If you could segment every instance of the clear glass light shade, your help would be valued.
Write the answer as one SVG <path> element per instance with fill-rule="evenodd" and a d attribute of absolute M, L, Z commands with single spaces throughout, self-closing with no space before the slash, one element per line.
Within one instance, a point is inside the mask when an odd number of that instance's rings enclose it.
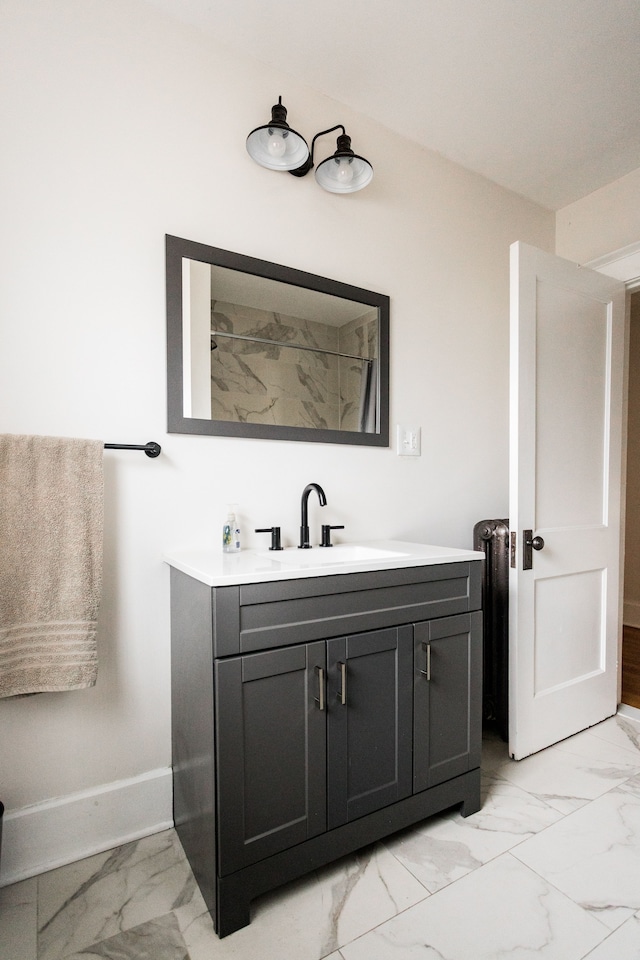
<path fill-rule="evenodd" d="M 252 159 L 262 166 L 269 169 L 286 171 L 298 168 L 306 161 L 309 155 L 309 151 L 306 141 L 291 128 L 270 124 L 254 129 L 249 135 L 246 142 L 247 150 Z"/>
<path fill-rule="evenodd" d="M 323 189 L 335 193 L 348 193 L 355 192 L 367 186 L 373 178 L 373 168 L 367 160 L 354 154 L 344 155 L 335 154 L 319 164 L 315 172 L 316 180 Z"/>

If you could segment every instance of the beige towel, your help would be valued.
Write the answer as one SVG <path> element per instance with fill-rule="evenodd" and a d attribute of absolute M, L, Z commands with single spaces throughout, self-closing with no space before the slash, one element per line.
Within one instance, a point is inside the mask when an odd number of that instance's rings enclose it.
<path fill-rule="evenodd" d="M 0 434 L 0 697 L 85 688 L 95 684 L 97 672 L 96 622 L 101 592 L 103 520 L 103 443 L 99 441 Z"/>

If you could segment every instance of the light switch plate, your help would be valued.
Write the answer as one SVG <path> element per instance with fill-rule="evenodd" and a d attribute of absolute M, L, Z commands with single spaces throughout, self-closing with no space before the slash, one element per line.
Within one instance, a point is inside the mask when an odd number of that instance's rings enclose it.
<path fill-rule="evenodd" d="M 417 457 L 421 455 L 421 428 L 416 426 L 405 426 L 397 425 L 397 454 L 400 456 L 412 456 Z"/>

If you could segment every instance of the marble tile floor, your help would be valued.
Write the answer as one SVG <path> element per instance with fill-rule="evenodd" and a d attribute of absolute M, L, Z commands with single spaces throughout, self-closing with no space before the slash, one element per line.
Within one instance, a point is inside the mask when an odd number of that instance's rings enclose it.
<path fill-rule="evenodd" d="M 640 960 L 640 717 L 619 715 L 519 763 L 508 760 L 505 744 L 489 737 L 483 742 L 483 810 L 465 820 L 454 809 L 254 901 L 251 926 L 218 941 L 174 830 L 151 836 L 0 890 L 0 960 L 382 960 L 496 960 L 504 958 L 558 960 Z"/>

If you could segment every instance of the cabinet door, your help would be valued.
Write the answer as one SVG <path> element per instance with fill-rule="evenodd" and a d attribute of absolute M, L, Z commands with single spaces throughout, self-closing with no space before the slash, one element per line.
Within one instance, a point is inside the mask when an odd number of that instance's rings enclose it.
<path fill-rule="evenodd" d="M 327 736 L 328 758 L 328 825 L 330 829 L 380 809 L 411 794 L 412 704 L 411 676 L 412 670 L 412 627 L 400 627 L 332 639 L 327 642 Z"/>
<path fill-rule="evenodd" d="M 325 643 L 323 641 L 215 661 L 217 778 L 219 875 L 225 875 L 310 838 L 326 830 L 326 730 L 324 697 Z"/>
<path fill-rule="evenodd" d="M 480 764 L 481 740 L 482 619 L 479 612 L 414 624 L 414 793 L 423 790 L 473 769 Z"/>

